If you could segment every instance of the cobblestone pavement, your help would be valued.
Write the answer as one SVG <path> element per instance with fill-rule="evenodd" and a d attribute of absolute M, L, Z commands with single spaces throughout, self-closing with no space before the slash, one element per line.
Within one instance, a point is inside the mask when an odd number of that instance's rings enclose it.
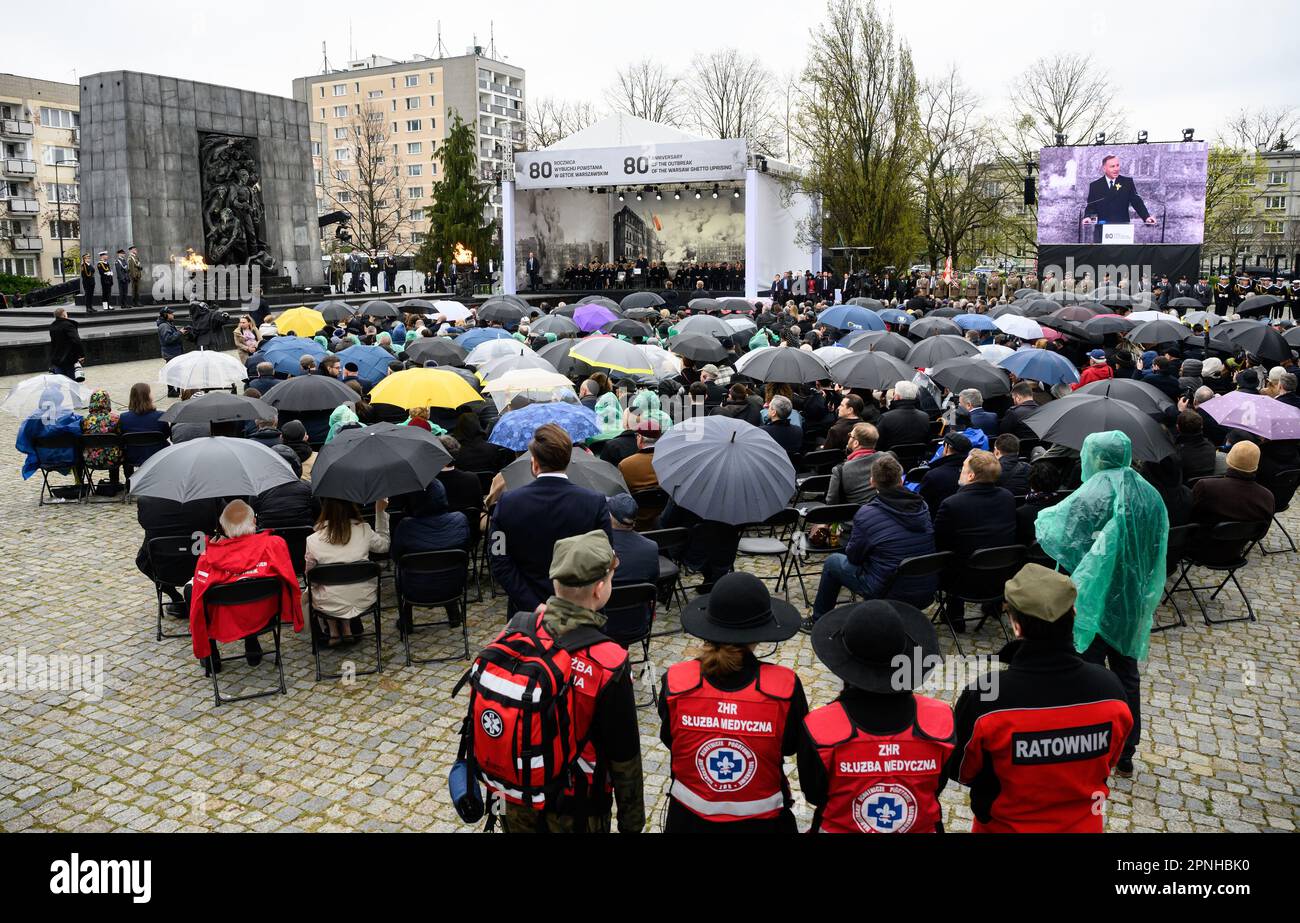
<path fill-rule="evenodd" d="M 0 418 L 0 463 L 10 474 L 0 504 L 7 539 L 0 581 L 0 655 L 103 657 L 102 698 L 85 691 L 0 690 L 0 830 L 322 830 L 463 831 L 446 799 L 446 773 L 456 751 L 455 732 L 465 704 L 448 698 L 465 662 L 403 668 L 391 605 L 385 610 L 384 673 L 352 681 L 313 682 L 309 636 L 286 634 L 287 695 L 214 708 L 210 687 L 185 640 L 154 641 L 154 590 L 132 563 L 141 537 L 132 505 L 112 504 L 36 507 L 39 477 L 21 482 L 14 419 Z M 1111 831 L 1294 830 L 1300 818 L 1297 598 L 1297 554 L 1253 555 L 1243 579 L 1261 620 L 1209 628 L 1199 622 L 1155 636 L 1143 672 L 1144 732 L 1133 780 L 1114 780 L 1107 825 Z M 641 711 L 646 800 L 652 829 L 659 828 L 668 779 L 668 756 L 657 738 L 657 716 L 650 707 Z M 814 707 L 832 700 L 840 685 L 817 661 L 805 636 L 781 645 L 771 659 L 798 670 Z M 88 368 L 89 385 L 106 388 L 122 404 L 133 381 L 156 379 L 157 361 Z M 485 644 L 501 622 L 503 601 L 490 599 L 470 609 L 471 645 Z M 948 830 L 968 831 L 971 817 L 963 789 L 950 785 L 942 797 Z M 651 657 L 660 670 L 684 656 L 690 640 L 679 634 L 654 640 Z M 275 683 L 270 657 L 256 671 L 233 657 L 223 679 Z M 966 653 L 989 653 L 998 648 L 1002 633 L 991 624 L 970 638 Z M 936 694 L 952 702 L 969 675 L 956 674 Z M 1241 612 L 1239 599 L 1218 600 L 1223 615 Z M 1285 518 L 1292 535 L 1300 536 L 1300 517 L 1294 508 Z M 741 567 L 772 575 L 774 567 L 743 562 Z M 801 823 L 811 815 L 800 800 Z M 5 390 L 19 378 L 0 379 Z"/>

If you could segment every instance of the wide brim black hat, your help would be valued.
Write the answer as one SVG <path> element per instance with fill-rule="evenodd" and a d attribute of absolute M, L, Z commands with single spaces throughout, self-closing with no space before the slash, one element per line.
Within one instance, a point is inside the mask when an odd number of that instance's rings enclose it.
<path fill-rule="evenodd" d="M 828 669 L 851 686 L 870 692 L 893 693 L 914 690 L 939 660 L 938 637 L 933 625 L 925 614 L 913 606 L 895 600 L 871 600 L 839 607 L 817 619 L 811 637 L 815 653 Z M 860 648 L 871 642 L 883 643 L 895 642 L 879 652 L 879 659 L 870 659 L 852 650 L 855 641 Z M 914 661 L 919 649 L 921 661 L 919 667 Z"/>
<path fill-rule="evenodd" d="M 703 640 L 721 644 L 744 644 L 786 641 L 798 633 L 801 622 L 800 612 L 785 600 L 773 598 L 761 580 L 752 574 L 733 572 L 719 579 L 710 594 L 696 598 L 682 609 L 680 618 L 683 629 L 688 633 Z"/>

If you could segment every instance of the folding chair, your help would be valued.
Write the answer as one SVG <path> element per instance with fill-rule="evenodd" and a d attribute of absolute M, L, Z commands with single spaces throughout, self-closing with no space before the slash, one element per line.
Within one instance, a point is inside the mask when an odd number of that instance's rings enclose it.
<path fill-rule="evenodd" d="M 1287 469 L 1276 473 L 1271 490 L 1274 495 L 1275 507 L 1273 522 L 1286 538 L 1289 549 L 1269 550 L 1261 541 L 1259 546 L 1262 554 L 1266 555 L 1298 551 L 1293 539 L 1280 520 L 1279 515 L 1287 511 L 1300 484 L 1300 469 Z"/>
<path fill-rule="evenodd" d="M 399 616 L 406 665 L 439 663 L 469 658 L 468 625 L 468 588 L 470 569 L 470 555 L 465 549 L 450 549 L 438 551 L 405 554 L 395 562 Z M 439 626 L 456 627 L 457 613 L 459 617 L 464 651 L 460 658 L 454 657 L 416 659 L 411 656 L 411 639 L 414 629 Z M 428 598 L 411 592 L 410 579 L 422 577 L 437 581 L 446 588 L 437 598 Z M 412 608 L 444 608 L 449 616 L 445 621 L 415 623 L 411 614 Z"/>
<path fill-rule="evenodd" d="M 146 543 L 146 553 L 153 576 L 157 599 L 157 615 L 156 640 L 186 638 L 190 636 L 187 619 L 185 633 L 165 633 L 163 629 L 165 609 L 163 586 L 182 588 L 193 578 L 198 557 L 196 550 L 197 539 L 190 535 L 176 535 L 153 538 Z"/>
<path fill-rule="evenodd" d="M 808 508 L 815 505 L 825 505 L 825 499 L 831 483 L 832 474 L 818 474 L 807 476 L 798 481 L 795 495 L 792 501 L 792 506 L 802 508 Z"/>
<path fill-rule="evenodd" d="M 931 468 L 927 465 L 919 465 L 908 470 L 905 476 L 906 483 L 919 483 L 929 472 Z"/>
<path fill-rule="evenodd" d="M 787 560 L 792 551 L 794 531 L 801 517 L 799 510 L 792 508 L 786 508 L 778 511 L 762 523 L 746 527 L 767 534 L 741 538 L 737 550 L 737 556 L 760 557 L 776 557 L 779 563 L 778 574 L 775 578 L 774 591 L 780 591 L 787 565 Z M 788 584 L 785 592 L 788 599 Z"/>
<path fill-rule="evenodd" d="M 256 577 L 210 587 L 203 595 L 203 610 L 205 622 L 210 628 L 213 608 L 219 606 L 241 606 L 273 599 L 278 602 L 282 591 L 279 578 L 270 577 Z M 278 669 L 279 683 L 278 688 L 260 692 L 223 698 L 219 689 L 219 670 L 211 669 L 215 702 L 217 706 L 277 694 L 286 694 L 281 645 L 281 621 L 283 613 L 278 610 L 263 628 L 255 633 L 260 636 L 270 630 L 274 638 L 274 657 Z"/>
<path fill-rule="evenodd" d="M 150 449 L 150 456 L 170 443 L 164 433 L 156 432 L 140 432 L 124 433 L 121 437 L 123 449 L 123 471 L 125 487 L 125 493 L 124 502 L 130 499 L 131 476 L 126 474 L 127 461 L 132 449 Z"/>
<path fill-rule="evenodd" d="M 1236 572 L 1247 564 L 1250 549 L 1267 534 L 1272 521 L 1254 522 L 1224 522 L 1216 524 L 1210 529 L 1208 536 L 1202 531 L 1189 543 L 1184 556 L 1184 567 L 1168 593 L 1190 591 L 1200 610 L 1207 626 L 1242 621 L 1256 621 L 1252 604 L 1236 577 Z M 1211 619 L 1198 591 L 1213 590 L 1209 599 L 1214 599 L 1228 582 L 1232 582 L 1246 605 L 1247 615 L 1229 618 Z M 1188 578 L 1189 572 L 1194 566 L 1226 574 L 1224 580 L 1216 586 L 1193 586 Z M 1180 590 L 1179 583 L 1187 584 Z"/>
<path fill-rule="evenodd" d="M 1189 544 L 1200 527 L 1194 523 L 1170 528 L 1167 541 L 1166 560 L 1166 580 L 1178 572 L 1179 566 L 1185 558 Z M 1164 624 L 1153 618 L 1152 634 L 1176 627 L 1185 627 L 1187 623 L 1173 595 L 1173 588 L 1165 592 L 1162 603 L 1169 602 L 1177 615 L 1177 621 Z"/>
<path fill-rule="evenodd" d="M 977 550 L 964 560 L 953 559 L 940 581 L 943 603 L 935 616 L 947 623 L 959 655 L 964 654 L 948 609 L 953 602 L 983 606 L 1003 603 L 1005 583 L 1015 575 L 1028 559 L 1028 549 L 1023 545 L 1009 545 Z M 1011 638 L 999 612 L 996 618 L 999 626 L 1008 642 Z M 989 615 L 982 611 L 973 629 L 978 632 Z M 964 625 L 970 622 L 963 614 L 961 620 Z"/>
<path fill-rule="evenodd" d="M 639 507 L 636 522 L 638 531 L 642 531 L 648 526 L 657 525 L 659 517 L 668 504 L 670 497 L 662 488 L 657 487 L 636 491 L 630 495 Z"/>
<path fill-rule="evenodd" d="M 121 456 L 122 438 L 120 434 L 107 433 L 103 434 L 82 434 L 81 439 L 81 456 L 85 490 L 82 496 L 82 502 L 90 503 L 101 502 L 126 502 L 126 490 L 122 486 L 120 499 L 115 496 L 107 496 L 102 498 L 96 497 L 96 487 L 110 482 L 104 480 L 96 481 L 94 475 L 98 472 L 108 472 L 113 466 L 105 464 L 92 464 L 88 460 L 92 451 L 108 452 L 116 448 Z"/>
<path fill-rule="evenodd" d="M 846 456 L 842 449 L 833 448 L 829 449 L 821 449 L 809 452 L 803 456 L 801 474 L 829 474 L 835 465 L 842 463 Z"/>
<path fill-rule="evenodd" d="M 888 449 L 899 461 L 902 468 L 906 471 L 917 466 L 923 461 L 931 457 L 933 453 L 925 443 L 909 443 L 892 446 Z"/>
<path fill-rule="evenodd" d="M 57 497 L 49 481 L 50 475 L 59 473 L 65 469 L 69 469 L 72 476 L 79 482 L 75 484 L 83 495 L 86 485 L 79 483 L 82 471 L 81 436 L 75 433 L 63 432 L 45 436 L 32 437 L 32 445 L 38 457 L 38 468 L 42 477 L 41 490 L 38 499 L 38 506 L 50 505 L 65 502 L 64 498 Z M 43 453 L 49 451 L 63 451 L 71 450 L 74 458 L 70 464 L 58 464 L 47 460 Z"/>
<path fill-rule="evenodd" d="M 658 590 L 657 585 L 646 583 L 615 586 L 603 611 L 607 619 L 604 632 L 612 640 L 625 648 L 638 643 L 642 646 L 643 659 L 629 661 L 632 666 L 644 665 L 643 678 L 647 670 L 650 678 L 651 697 L 649 702 L 638 703 L 638 708 L 657 704 L 656 671 L 650 659 L 650 641 L 653 636 Z"/>
<path fill-rule="evenodd" d="M 341 678 L 341 673 L 323 673 L 321 662 L 322 648 L 328 648 L 328 634 L 322 631 L 318 618 L 324 618 L 328 616 L 316 608 L 314 592 L 317 587 L 363 586 L 373 583 L 375 596 L 374 603 L 359 615 L 362 619 L 368 614 L 373 615 L 375 629 L 374 634 L 376 658 L 376 668 L 356 671 L 355 676 L 382 673 L 381 627 L 382 602 L 380 582 L 381 566 L 372 560 L 352 563 L 318 564 L 307 574 L 308 615 L 311 625 L 312 650 L 315 661 L 316 681 Z"/>
<path fill-rule="evenodd" d="M 814 525 L 849 525 L 860 508 L 858 504 L 838 504 L 809 508 L 802 513 L 804 532 Z M 782 580 L 785 585 L 786 597 L 788 598 L 788 583 L 792 572 L 798 576 L 805 606 L 811 606 L 811 601 L 808 596 L 800 561 L 802 556 L 815 557 L 825 557 L 835 553 L 842 553 L 846 542 L 842 541 L 840 545 L 826 548 L 807 547 L 803 555 L 790 553 L 786 559 L 787 564 L 782 573 Z M 841 538 L 845 537 L 845 532 L 841 531 Z"/>
<path fill-rule="evenodd" d="M 314 528 L 310 526 L 295 526 L 293 527 L 275 527 L 270 530 L 284 540 L 288 549 L 295 573 L 302 581 L 305 575 L 305 562 L 306 540 L 314 532 Z"/>
<path fill-rule="evenodd" d="M 879 599 L 895 599 L 894 590 L 900 580 L 913 579 L 933 576 L 937 579 L 935 595 L 939 594 L 937 578 L 950 566 L 955 558 L 955 552 L 943 551 L 929 554 L 910 557 L 902 560 L 880 589 Z"/>
<path fill-rule="evenodd" d="M 681 584 L 680 562 L 690 538 L 690 531 L 685 526 L 644 532 L 643 536 L 655 542 L 659 550 L 659 574 L 656 584 L 659 602 L 669 607 L 675 597 L 681 597 L 681 604 L 685 603 L 685 596 Z M 681 628 L 670 631 L 655 633 L 654 637 L 680 633 Z"/>

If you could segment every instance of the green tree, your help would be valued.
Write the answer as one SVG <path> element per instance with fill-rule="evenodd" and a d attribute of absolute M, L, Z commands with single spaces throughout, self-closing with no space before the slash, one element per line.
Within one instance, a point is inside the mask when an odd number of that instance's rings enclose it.
<path fill-rule="evenodd" d="M 439 258 L 450 263 L 454 248 L 458 243 L 470 249 L 479 260 L 481 270 L 485 272 L 488 259 L 499 259 L 496 237 L 496 220 L 488 218 L 491 186 L 480 178 L 476 149 L 474 125 L 465 123 L 458 113 L 453 112 L 451 129 L 440 149 L 442 179 L 433 186 L 432 193 L 435 203 L 426 210 L 430 223 L 428 232 L 416 258 L 416 268 L 423 272 L 430 271 Z"/>

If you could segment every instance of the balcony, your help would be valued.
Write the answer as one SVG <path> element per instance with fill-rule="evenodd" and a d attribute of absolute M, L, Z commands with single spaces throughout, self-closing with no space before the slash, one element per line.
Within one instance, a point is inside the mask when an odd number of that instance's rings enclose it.
<path fill-rule="evenodd" d="M 43 240 L 39 237 L 15 236 L 10 239 L 11 247 L 14 252 L 39 252 L 43 250 Z"/>
<path fill-rule="evenodd" d="M 0 119 L 0 136 L 25 140 L 34 136 L 34 123 L 28 120 L 7 119 Z"/>
<path fill-rule="evenodd" d="M 5 176 L 34 177 L 37 171 L 37 165 L 34 160 L 18 159 L 4 159 L 0 164 L 0 168 Z"/>
<path fill-rule="evenodd" d="M 36 215 L 39 211 L 39 204 L 37 200 L 33 198 L 9 198 L 0 200 L 6 204 L 8 213 L 12 215 Z"/>

